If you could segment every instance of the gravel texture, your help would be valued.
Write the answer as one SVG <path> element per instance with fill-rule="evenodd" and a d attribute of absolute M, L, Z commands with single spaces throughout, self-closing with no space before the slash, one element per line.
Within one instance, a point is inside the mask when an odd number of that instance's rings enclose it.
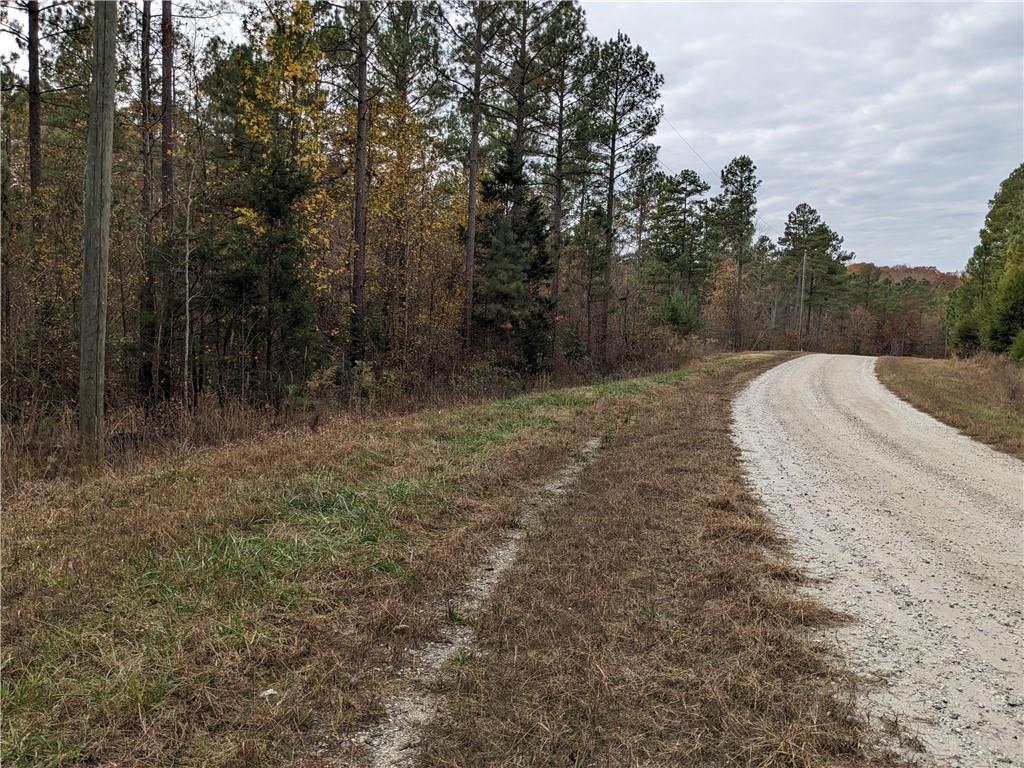
<path fill-rule="evenodd" d="M 741 449 L 751 483 L 776 518 L 823 601 L 854 618 L 837 636 L 847 663 L 866 680 L 868 714 L 892 717 L 924 743 L 924 763 L 954 766 L 1024 765 L 1024 659 L 1022 645 L 1024 594 L 1024 463 L 972 440 L 901 401 L 881 385 L 874 374 L 875 358 L 810 354 L 782 364 L 754 380 L 734 402 L 734 436 Z"/>

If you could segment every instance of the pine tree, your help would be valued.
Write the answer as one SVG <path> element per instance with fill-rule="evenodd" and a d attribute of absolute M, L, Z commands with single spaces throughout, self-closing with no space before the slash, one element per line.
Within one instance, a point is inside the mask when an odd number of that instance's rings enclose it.
<path fill-rule="evenodd" d="M 720 182 L 722 190 L 712 202 L 716 241 L 723 257 L 731 259 L 734 264 L 734 271 L 737 284 L 734 292 L 733 349 L 741 349 L 743 342 L 742 303 L 742 288 L 743 266 L 751 257 L 755 231 L 756 195 L 760 182 L 756 176 L 756 167 L 748 156 L 743 155 L 733 159 L 721 172 Z"/>
<path fill-rule="evenodd" d="M 537 151 L 545 162 L 542 173 L 550 196 L 551 218 L 551 259 L 552 263 L 551 294 L 556 324 L 561 291 L 560 278 L 562 253 L 565 240 L 565 221 L 570 182 L 579 177 L 587 164 L 589 115 L 584 105 L 589 73 L 584 63 L 589 60 L 588 47 L 593 43 L 587 39 L 584 13 L 577 2 L 559 2 L 551 19 L 547 43 L 540 53 L 547 71 L 544 108 L 539 118 L 541 136 Z"/>
<path fill-rule="evenodd" d="M 700 294 L 710 274 L 709 260 L 705 251 L 706 225 L 704 214 L 706 202 L 704 196 L 711 188 L 696 172 L 687 169 L 674 176 L 668 176 L 662 182 L 652 216 L 650 227 L 649 248 L 654 268 L 662 273 L 667 295 L 677 291 L 688 297 L 695 297 Z"/>
<path fill-rule="evenodd" d="M 982 346 L 990 351 L 1003 352 L 1012 341 L 1015 335 L 1003 322 L 1014 313 L 1007 315 L 1000 309 L 997 318 L 994 314 L 996 297 L 1004 308 L 1013 305 L 1015 297 L 1004 294 L 1000 285 L 1006 270 L 1024 261 L 1024 163 L 1011 172 L 990 202 L 984 225 L 979 234 L 980 240 L 965 268 L 962 282 L 953 294 L 945 314 L 945 319 L 953 347 L 958 352 L 972 352 Z M 1015 285 L 1015 280 L 1008 280 L 1008 285 Z"/>
<path fill-rule="evenodd" d="M 603 270 L 597 288 L 597 328 L 595 336 L 595 352 L 598 363 L 603 366 L 608 363 L 608 326 L 609 300 L 612 290 L 610 269 L 615 256 L 617 234 L 615 229 L 618 180 L 629 171 L 637 151 L 656 130 L 662 111 L 656 104 L 663 80 L 646 52 L 639 46 L 632 45 L 628 37 L 620 32 L 615 38 L 596 47 L 592 61 L 588 65 L 593 71 L 592 87 L 588 105 L 595 122 L 594 136 L 604 170 L 605 218 L 607 228 Z"/>
<path fill-rule="evenodd" d="M 539 199 L 529 194 L 525 176 L 525 167 L 514 146 L 509 146 L 490 179 L 484 182 L 484 204 L 491 213 L 484 221 L 481 234 L 482 262 L 475 318 L 496 349 L 509 361 L 523 366 L 528 370 L 537 370 L 545 365 L 545 357 L 550 347 L 551 301 L 543 290 L 551 274 L 551 263 L 547 248 L 548 231 L 546 218 Z"/>
<path fill-rule="evenodd" d="M 845 264 L 853 258 L 853 254 L 842 249 L 843 238 L 828 226 L 813 207 L 802 202 L 789 214 L 783 234 L 780 238 L 781 261 L 793 275 L 803 274 L 804 315 L 797 318 L 798 330 L 802 327 L 804 335 L 809 332 L 812 312 L 818 311 L 819 315 L 825 305 L 841 297 L 847 277 Z M 806 256 L 806 270 L 803 270 L 803 261 Z M 799 294 L 796 298 L 799 305 Z"/>
<path fill-rule="evenodd" d="M 461 72 L 462 99 L 461 106 L 468 119 L 467 154 L 467 202 L 463 273 L 464 310 L 463 321 L 463 348 L 468 351 L 471 347 L 474 310 L 477 237 L 478 197 L 481 140 L 486 107 L 491 85 L 491 67 L 486 57 L 492 43 L 501 31 L 505 11 L 501 3 L 488 0 L 461 0 L 454 7 L 465 19 L 453 29 L 456 40 L 455 53 Z"/>

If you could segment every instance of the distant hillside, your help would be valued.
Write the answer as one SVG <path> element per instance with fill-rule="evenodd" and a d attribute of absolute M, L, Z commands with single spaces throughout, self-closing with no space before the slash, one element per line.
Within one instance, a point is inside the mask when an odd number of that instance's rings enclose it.
<path fill-rule="evenodd" d="M 877 269 L 883 277 L 895 282 L 900 282 L 908 277 L 918 280 L 924 279 L 934 287 L 943 286 L 950 288 L 956 288 L 960 282 L 960 276 L 955 273 L 943 272 L 932 266 L 910 266 L 906 265 L 884 266 L 878 266 L 868 262 L 852 263 L 847 266 L 848 271 L 856 274 L 869 267 Z"/>

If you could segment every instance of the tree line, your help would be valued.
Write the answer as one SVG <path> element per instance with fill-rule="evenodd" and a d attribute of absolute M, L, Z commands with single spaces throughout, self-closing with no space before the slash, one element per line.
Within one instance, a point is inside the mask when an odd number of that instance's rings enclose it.
<path fill-rule="evenodd" d="M 105 393 L 113 408 L 234 399 L 279 404 L 330 386 L 344 392 L 417 391 L 482 371 L 500 377 L 573 369 L 605 372 L 693 336 L 734 348 L 793 347 L 902 354 L 943 354 L 947 285 L 913 278 L 896 281 L 870 265 L 854 270 L 841 238 L 808 203 L 796 206 L 776 239 L 758 233 L 756 165 L 742 154 L 713 179 L 664 166 L 655 143 L 663 81 L 648 53 L 622 33 L 607 41 L 593 38 L 577 2 L 342 2 L 269 0 L 245 5 L 149 1 L 116 5 L 113 82 Z M 77 403 L 79 383 L 72 365 L 83 343 L 82 242 L 88 242 L 86 179 L 90 83 L 95 81 L 98 4 L 21 2 L 6 8 L 3 22 L 27 59 L 27 76 L 10 60 L 3 64 L 3 365 L 6 420 Z M 216 26 L 225 18 L 240 18 L 240 29 L 222 35 Z"/>
<path fill-rule="evenodd" d="M 964 279 L 950 300 L 946 318 L 953 348 L 958 353 L 969 354 L 982 350 L 1000 354 L 1008 354 L 1017 361 L 1024 362 L 1024 164 L 1021 164 L 1003 181 L 989 205 L 989 210 L 980 233 L 980 239 L 964 271 Z"/>

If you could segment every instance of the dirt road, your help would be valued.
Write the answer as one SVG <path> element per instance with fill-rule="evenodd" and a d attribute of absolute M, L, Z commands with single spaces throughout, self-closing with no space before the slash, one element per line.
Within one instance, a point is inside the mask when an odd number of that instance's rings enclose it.
<path fill-rule="evenodd" d="M 783 364 L 755 379 L 734 402 L 734 430 L 752 483 L 780 524 L 825 602 L 854 618 L 837 636 L 848 663 L 868 680 L 869 708 L 874 716 L 892 715 L 922 739 L 929 759 L 944 766 L 1024 765 L 1024 649 L 1022 645 L 1024 594 L 1024 463 L 971 440 L 894 397 L 874 376 L 874 358 L 812 354 Z"/>

